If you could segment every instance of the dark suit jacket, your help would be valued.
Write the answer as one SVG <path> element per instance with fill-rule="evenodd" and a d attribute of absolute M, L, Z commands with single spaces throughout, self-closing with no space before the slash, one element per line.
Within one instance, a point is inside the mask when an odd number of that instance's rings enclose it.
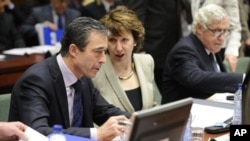
<path fill-rule="evenodd" d="M 220 59 L 218 54 L 216 54 L 216 58 L 222 72 L 217 73 L 213 71 L 213 64 L 200 40 L 198 39 L 196 35 L 192 34 L 191 35 L 179 41 L 170 52 L 165 62 L 164 69 L 163 77 L 162 94 L 162 103 L 165 103 L 181 99 L 186 97 L 205 98 L 210 96 L 215 93 L 231 92 L 231 93 L 235 92 L 238 83 L 242 83 L 243 79 L 243 74 L 230 73 L 226 73 L 221 59 Z"/>
<path fill-rule="evenodd" d="M 158 69 L 160 68 L 163 69 L 165 59 L 169 52 L 177 41 L 180 39 L 181 35 L 181 28 L 180 15 L 181 13 L 180 0 L 149 0 L 145 17 L 144 25 L 146 34 L 145 35 L 144 45 L 143 47 L 146 52 L 152 55 L 155 61 L 155 68 Z"/>
<path fill-rule="evenodd" d="M 157 14 L 162 15 L 163 18 L 165 13 L 170 14 L 173 12 L 169 11 L 168 6 L 172 8 L 172 9 L 179 8 L 180 8 L 178 5 L 176 6 L 173 5 L 173 2 L 179 3 L 177 2 L 180 1 L 181 7 L 186 11 L 188 23 L 192 22 L 191 12 L 191 8 L 190 1 L 188 0 L 184 0 L 166 1 L 162 0 L 161 2 L 157 0 L 154 1 L 150 0 L 122 0 L 124 5 L 136 12 L 137 15 L 140 20 L 144 23 L 146 15 L 149 16 L 155 16 L 150 14 L 152 14 L 153 13 L 149 13 L 154 11 L 154 14 Z M 175 13 L 178 17 L 180 12 L 180 11 L 179 11 Z M 150 11 L 147 11 L 147 8 L 150 8 Z M 163 12 L 166 11 L 166 13 Z M 156 15 L 155 17 L 157 17 Z M 158 22 L 160 22 L 159 20 Z M 163 8 L 160 8 L 161 7 Z"/>
<path fill-rule="evenodd" d="M 26 46 L 24 41 L 21 35 L 17 30 L 14 24 L 13 18 L 11 14 L 5 13 L 0 13 L 0 52 L 1 52 L 8 49 L 19 47 L 24 47 Z"/>
<path fill-rule="evenodd" d="M 23 75 L 16 83 L 13 89 L 12 93 L 10 109 L 9 116 L 9 121 L 21 121 L 43 134 L 46 135 L 50 134 L 52 131 L 51 127 L 55 124 L 61 124 L 65 130 L 64 129 L 64 133 L 87 137 L 90 137 L 90 127 L 93 127 L 93 122 L 99 125 L 103 124 L 110 116 L 119 115 L 125 115 L 130 118 L 130 114 L 126 112 L 123 112 L 119 109 L 107 103 L 104 99 L 99 93 L 93 86 L 92 81 L 88 78 L 84 77 L 81 79 L 82 83 L 83 95 L 83 119 L 82 128 L 70 127 L 70 126 L 67 97 L 66 92 L 64 81 L 62 74 L 60 70 L 55 55 L 42 62 L 33 66 L 26 71 Z"/>
<path fill-rule="evenodd" d="M 37 33 L 35 29 L 35 24 L 44 22 L 45 21 L 49 21 L 53 23 L 52 6 L 49 4 L 47 5 L 33 8 L 31 13 L 29 16 L 25 21 L 20 28 L 20 31 L 24 38 L 28 46 L 38 45 L 38 38 Z M 80 12 L 77 12 L 79 11 L 73 9 L 67 8 L 64 15 L 65 17 L 65 27 L 75 19 L 75 18 L 80 17 Z"/>
<path fill-rule="evenodd" d="M 86 5 L 82 6 L 81 6 L 80 10 L 81 12 L 81 16 L 84 16 L 93 18 L 97 20 L 99 20 L 107 13 L 103 4 L 100 2 L 96 0 L 94 0 L 94 1 Z M 115 0 L 114 3 L 114 9 L 116 6 L 123 5 L 123 3 L 119 0 Z"/>
<path fill-rule="evenodd" d="M 125 6 L 126 5 L 130 10 L 131 8 L 134 12 L 135 10 L 135 12 L 140 20 L 144 23 L 145 18 L 146 14 L 146 9 L 147 11 L 148 4 L 150 0 L 122 0 Z M 157 21 L 157 22 L 161 22 L 159 21 L 161 20 Z"/>
<path fill-rule="evenodd" d="M 13 9 L 5 8 L 5 11 L 13 16 L 14 23 L 17 28 L 18 30 L 19 28 L 24 21 L 25 21 L 26 17 L 25 13 L 18 8 L 14 7 Z"/>

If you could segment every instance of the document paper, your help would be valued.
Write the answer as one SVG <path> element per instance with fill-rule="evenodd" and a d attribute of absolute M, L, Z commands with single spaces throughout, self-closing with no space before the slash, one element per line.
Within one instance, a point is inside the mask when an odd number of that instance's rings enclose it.
<path fill-rule="evenodd" d="M 45 136 L 33 129 L 29 127 L 25 130 L 25 133 L 28 137 L 28 141 L 49 141 L 49 139 Z M 21 141 L 23 140 L 18 140 Z"/>
<path fill-rule="evenodd" d="M 224 108 L 212 106 L 197 104 L 193 104 L 191 109 L 192 119 L 192 126 L 196 126 L 203 127 L 203 128 L 207 126 L 211 126 L 216 124 L 216 122 L 223 122 L 233 116 L 233 109 Z"/>

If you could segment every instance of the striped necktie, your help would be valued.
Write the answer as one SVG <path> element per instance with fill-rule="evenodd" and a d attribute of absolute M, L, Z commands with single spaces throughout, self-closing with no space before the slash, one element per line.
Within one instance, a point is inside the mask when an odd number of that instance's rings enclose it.
<path fill-rule="evenodd" d="M 73 106 L 73 116 L 72 127 L 80 127 L 82 122 L 83 113 L 82 100 L 81 82 L 79 79 L 77 82 L 73 84 L 73 88 L 75 89 L 74 99 Z"/>

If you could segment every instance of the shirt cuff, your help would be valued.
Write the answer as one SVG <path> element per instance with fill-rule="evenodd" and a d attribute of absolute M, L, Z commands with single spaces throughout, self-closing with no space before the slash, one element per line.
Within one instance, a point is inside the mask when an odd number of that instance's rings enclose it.
<path fill-rule="evenodd" d="M 95 128 L 90 128 L 90 138 L 94 140 L 97 140 L 97 129 Z"/>

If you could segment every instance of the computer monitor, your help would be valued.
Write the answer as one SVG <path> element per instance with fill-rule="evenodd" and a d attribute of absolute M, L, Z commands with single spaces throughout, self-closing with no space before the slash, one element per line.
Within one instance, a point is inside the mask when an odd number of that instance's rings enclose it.
<path fill-rule="evenodd" d="M 132 115 L 133 124 L 131 128 L 132 128 L 128 136 L 128 141 L 180 141 L 182 138 L 190 112 L 192 105 L 193 101 L 192 98 L 188 98 L 169 103 L 152 108 L 136 112 Z"/>

